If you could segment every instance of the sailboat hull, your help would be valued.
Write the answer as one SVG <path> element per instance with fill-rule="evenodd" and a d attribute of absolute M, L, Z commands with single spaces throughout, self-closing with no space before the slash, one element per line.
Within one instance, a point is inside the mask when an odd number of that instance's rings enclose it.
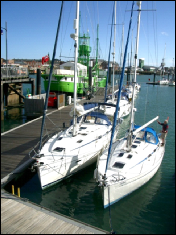
<path fill-rule="evenodd" d="M 168 85 L 169 83 L 169 81 L 167 80 L 163 80 L 159 81 L 159 84 L 162 85 Z"/>
<path fill-rule="evenodd" d="M 113 204 L 131 193 L 139 188 L 145 184 L 154 176 L 161 164 L 163 156 L 158 160 L 157 164 L 154 165 L 152 169 L 150 169 L 150 172 L 146 172 L 132 179 L 128 179 L 130 180 L 120 182 L 117 184 L 112 185 L 108 187 L 104 187 L 103 195 L 104 207 L 105 208 Z M 109 191 L 109 196 L 108 195 L 108 189 Z M 110 199 L 109 197 L 110 196 Z"/>
<path fill-rule="evenodd" d="M 55 135 L 48 140 L 44 145 L 40 152 L 40 155 L 33 157 L 36 161 L 33 166 L 38 169 L 37 170 L 41 185 L 41 188 L 44 189 L 60 181 L 69 177 L 79 171 L 90 165 L 96 161 L 98 156 L 100 156 L 104 150 L 108 145 L 110 141 L 111 135 L 111 127 L 110 122 L 105 115 L 92 112 L 90 117 L 90 113 L 87 115 L 85 120 L 77 130 L 77 134 L 73 137 L 73 124 L 66 130 Z M 117 126 L 115 133 L 113 141 L 115 141 L 118 130 Z M 106 118 L 106 120 L 101 118 Z"/>
<path fill-rule="evenodd" d="M 119 118 L 122 118 L 127 116 L 127 114 L 128 116 L 131 110 L 131 103 L 129 103 L 129 102 L 125 100 L 121 100 L 120 103 Z M 105 105 L 105 109 L 103 106 L 102 110 L 104 110 L 104 113 L 105 115 L 114 116 L 115 111 L 115 107 L 106 107 Z"/>
<path fill-rule="evenodd" d="M 107 172 L 107 178 L 109 178 L 106 185 L 105 186 L 101 186 L 102 192 L 103 202 L 104 208 L 105 208 L 115 203 L 139 188 L 149 181 L 155 174 L 160 166 L 164 155 L 165 149 L 165 148 L 158 145 L 158 146 L 155 151 L 153 149 L 153 146 L 148 146 L 148 150 L 146 149 L 145 157 L 144 155 L 139 162 L 139 160 L 138 161 L 134 162 L 134 167 L 130 167 L 132 168 L 128 170 L 122 170 L 118 172 L 111 169 L 111 171 Z M 133 158 L 137 158 L 138 156 L 138 160 L 140 157 L 140 151 L 138 154 L 132 153 L 129 154 L 133 154 Z M 154 151 L 153 155 L 151 154 L 153 150 Z M 117 156 L 116 160 L 119 157 Z"/>
<path fill-rule="evenodd" d="M 72 176 L 74 174 L 82 170 L 95 162 L 96 162 L 97 158 L 102 152 L 103 149 L 98 152 L 99 153 L 93 154 L 94 153 L 88 155 L 88 154 L 84 156 L 79 156 L 79 159 L 83 158 L 81 159 L 83 160 L 76 160 L 69 163 L 64 164 L 64 159 L 61 163 L 61 161 L 55 162 L 52 164 L 48 165 L 48 167 L 38 167 L 38 176 L 40 180 L 41 188 L 44 189 Z"/>

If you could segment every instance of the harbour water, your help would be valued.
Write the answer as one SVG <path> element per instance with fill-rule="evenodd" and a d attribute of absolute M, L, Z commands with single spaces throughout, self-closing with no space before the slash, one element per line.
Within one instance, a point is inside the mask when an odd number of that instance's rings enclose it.
<path fill-rule="evenodd" d="M 27 171 L 23 179 L 19 179 L 20 183 L 20 191 L 21 197 L 30 199 L 29 200 L 54 211 L 61 213 L 70 217 L 111 232 L 110 221 L 111 217 L 112 226 L 113 230 L 118 234 L 175 234 L 175 87 L 155 85 L 149 85 L 145 83 L 153 80 L 153 76 L 149 75 L 139 75 L 136 80 L 141 86 L 141 90 L 137 96 L 135 102 L 135 106 L 138 110 L 135 114 L 135 123 L 141 125 L 159 115 L 159 119 L 162 123 L 169 115 L 169 129 L 166 141 L 165 155 L 161 165 L 155 176 L 145 185 L 139 189 L 113 205 L 109 208 L 104 209 L 102 203 L 101 192 L 96 183 L 93 177 L 96 164 L 92 165 L 81 172 L 62 182 L 42 191 L 40 187 L 38 176 Z M 19 113 L 16 111 L 16 119 L 13 119 L 15 115 L 7 115 L 3 125 L 1 120 L 1 133 L 28 121 L 25 117 L 24 110 L 20 109 Z M 119 132 L 120 138 L 128 128 L 129 117 L 124 119 Z M 151 126 L 159 132 L 161 126 L 155 121 Z"/>

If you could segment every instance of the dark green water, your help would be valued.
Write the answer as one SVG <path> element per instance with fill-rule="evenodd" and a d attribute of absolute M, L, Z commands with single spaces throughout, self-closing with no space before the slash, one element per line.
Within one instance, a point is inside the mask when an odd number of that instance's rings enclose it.
<path fill-rule="evenodd" d="M 167 86 L 159 86 L 147 85 L 148 79 L 153 80 L 153 76 L 137 76 L 137 80 L 141 85 L 141 89 L 135 101 L 135 106 L 137 109 L 135 116 L 135 123 L 141 125 L 158 115 L 162 123 L 169 115 L 169 131 L 167 136 L 165 154 L 161 166 L 156 174 L 147 184 L 123 199 L 111 206 L 111 218 L 113 230 L 118 234 L 175 234 L 175 87 Z M 109 231 L 111 230 L 109 220 L 109 208 L 104 209 L 102 204 L 101 193 L 93 177 L 94 170 L 96 163 L 87 168 L 83 171 L 64 181 L 43 191 L 41 190 L 37 174 L 32 175 L 26 172 L 26 176 L 21 179 L 21 197 L 26 198 L 33 202 L 50 209 L 92 225 L 103 229 Z M 129 118 L 127 117 L 122 124 L 119 136 L 122 136 L 125 131 L 128 127 Z M 15 120 L 6 120 L 9 124 L 8 128 L 10 129 L 14 127 Z M 159 131 L 162 127 L 155 122 L 150 126 Z M 26 121 L 22 117 L 22 122 Z M 2 125 L 1 130 L 2 133 Z"/>

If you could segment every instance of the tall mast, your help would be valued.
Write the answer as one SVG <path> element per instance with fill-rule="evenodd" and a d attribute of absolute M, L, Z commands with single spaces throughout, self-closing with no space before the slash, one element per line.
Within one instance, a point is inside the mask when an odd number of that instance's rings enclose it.
<path fill-rule="evenodd" d="M 80 30 L 78 30 L 79 14 L 79 1 L 77 1 L 76 18 L 74 21 L 74 25 L 75 33 L 74 37 L 75 43 L 74 48 L 75 46 L 75 61 L 74 66 L 75 64 L 74 71 L 74 106 L 73 123 L 73 136 L 77 135 L 76 134 L 76 126 L 77 122 L 76 113 L 75 109 L 76 109 L 77 90 L 77 66 L 78 50 L 78 34 L 79 36 L 78 31 Z"/>
<path fill-rule="evenodd" d="M 57 45 L 58 37 L 59 34 L 61 21 L 63 8 L 63 4 L 64 2 L 62 1 L 61 7 L 59 20 L 58 23 L 56 35 L 54 47 L 53 51 L 53 55 L 51 65 L 49 77 L 48 84 L 48 88 L 46 94 L 45 104 L 44 109 L 42 122 L 40 138 L 40 142 L 39 149 L 38 151 L 40 152 L 42 145 L 42 138 L 43 132 L 45 121 L 46 114 L 48 103 L 50 87 L 52 75 L 54 64 L 54 60 L 55 58 Z"/>
<path fill-rule="evenodd" d="M 98 39 L 99 41 L 98 36 L 98 31 L 99 25 L 97 25 L 97 42 L 96 55 L 96 63 L 98 63 Z"/>
<path fill-rule="evenodd" d="M 134 77 L 133 86 L 133 90 L 132 95 L 133 93 L 132 99 L 131 116 L 129 132 L 127 140 L 127 148 L 130 148 L 131 147 L 132 139 L 132 132 L 134 125 L 134 95 L 136 79 L 137 63 L 138 46 L 139 42 L 139 35 L 140 23 L 141 7 L 141 1 L 137 1 L 137 4 L 139 8 L 138 9 L 138 17 L 137 34 L 136 40 L 135 57 L 135 64 Z"/>
<path fill-rule="evenodd" d="M 121 93 L 123 83 L 125 67 L 127 53 L 129 38 L 129 36 L 131 28 L 133 12 L 134 4 L 134 0 L 132 3 L 131 15 L 130 19 L 128 32 L 126 45 L 125 48 L 123 64 L 122 69 L 121 77 L 119 87 L 118 97 L 116 105 L 116 109 L 114 115 L 113 121 L 113 125 L 111 133 L 110 145 L 109 146 L 107 159 L 106 163 L 106 167 L 104 177 L 105 180 L 106 176 L 106 172 L 108 167 L 108 163 L 110 158 L 112 145 L 113 140 L 115 131 L 115 128 L 117 124 L 117 120 L 119 108 Z"/>
<path fill-rule="evenodd" d="M 132 34 L 131 47 L 131 52 L 130 65 L 130 75 L 132 72 L 132 58 L 133 48 L 132 50 L 133 44 L 133 28 L 132 30 Z"/>
<path fill-rule="evenodd" d="M 79 36 L 78 43 L 78 47 L 79 49 L 80 41 L 80 34 L 81 30 L 80 32 L 81 20 L 81 12 L 79 12 Z"/>
<path fill-rule="evenodd" d="M 116 33 L 116 2 L 115 0 L 114 14 L 114 43 L 113 44 L 114 48 L 114 52 L 112 53 L 113 55 L 113 81 L 112 84 L 113 82 L 112 89 L 112 102 L 114 99 L 114 74 L 115 60 L 115 47 Z"/>
<path fill-rule="evenodd" d="M 123 58 L 123 48 L 124 34 L 124 25 L 123 23 L 122 32 L 122 42 L 121 53 L 120 66 L 122 66 Z"/>

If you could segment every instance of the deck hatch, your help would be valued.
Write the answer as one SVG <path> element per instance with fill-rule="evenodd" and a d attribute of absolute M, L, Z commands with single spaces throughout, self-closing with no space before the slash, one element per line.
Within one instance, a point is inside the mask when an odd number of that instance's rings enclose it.
<path fill-rule="evenodd" d="M 80 130 L 85 129 L 87 129 L 87 127 L 80 127 Z"/>
<path fill-rule="evenodd" d="M 52 151 L 61 152 L 64 150 L 65 150 L 65 148 L 57 147 Z"/>
<path fill-rule="evenodd" d="M 138 146 L 136 145 L 132 145 L 132 148 L 136 148 Z"/>
<path fill-rule="evenodd" d="M 118 156 L 118 157 L 122 157 L 124 154 L 125 153 L 120 153 Z"/>
<path fill-rule="evenodd" d="M 133 155 L 130 154 L 126 157 L 130 159 L 131 159 Z"/>
<path fill-rule="evenodd" d="M 134 143 L 140 144 L 142 142 L 140 141 L 134 141 Z"/>
<path fill-rule="evenodd" d="M 124 167 L 125 163 L 117 162 L 116 161 L 112 167 L 122 169 Z"/>

